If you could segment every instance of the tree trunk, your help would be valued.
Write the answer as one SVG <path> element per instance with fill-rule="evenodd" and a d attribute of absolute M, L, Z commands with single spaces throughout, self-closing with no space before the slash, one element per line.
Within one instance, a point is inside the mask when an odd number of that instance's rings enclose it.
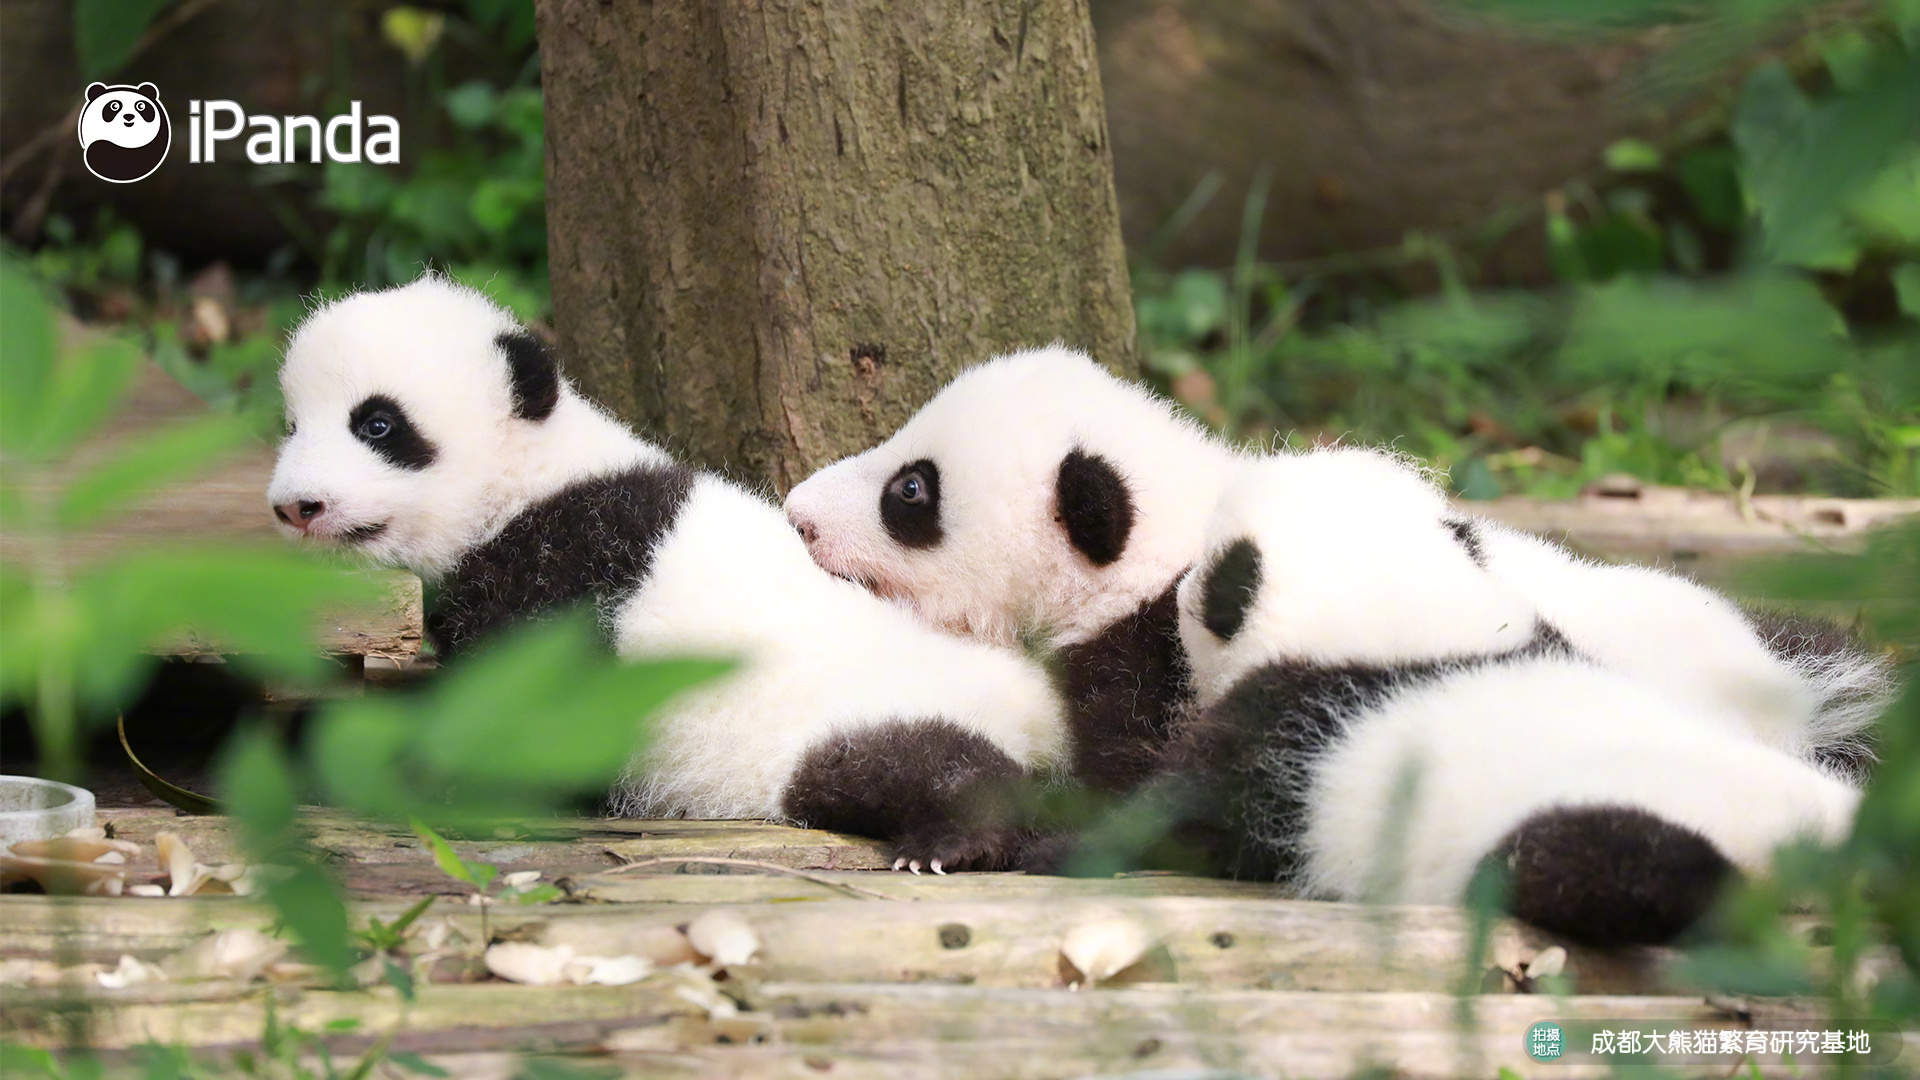
<path fill-rule="evenodd" d="M 681 0 L 663 5 L 541 0 L 538 9 L 547 103 L 549 234 L 554 310 L 570 372 L 588 393 L 692 461 L 785 490 L 820 465 L 874 443 L 962 367 L 1006 350 L 1063 339 L 1122 372 L 1134 367 L 1133 323 L 1097 62 L 1086 0 L 834 0 Z"/>
<path fill-rule="evenodd" d="M 1399 244 L 1406 233 L 1482 223 L 1501 210 L 1537 204 L 1540 194 L 1598 167 L 1607 144 L 1626 135 L 1657 138 L 1675 122 L 1672 112 L 1622 106 L 1621 93 L 1673 34 L 1660 30 L 1555 40 L 1490 20 L 1467 19 L 1447 0 L 1103 0 L 1095 7 L 1126 234 L 1137 246 L 1156 236 L 1210 173 L 1224 182 L 1202 211 L 1156 253 L 1165 266 L 1230 264 L 1240 240 L 1244 205 L 1257 175 L 1272 169 L 1259 240 L 1259 254 L 1268 259 L 1297 259 Z M 1537 280 L 1545 271 L 1537 237 L 1501 254 L 1494 276 Z"/>

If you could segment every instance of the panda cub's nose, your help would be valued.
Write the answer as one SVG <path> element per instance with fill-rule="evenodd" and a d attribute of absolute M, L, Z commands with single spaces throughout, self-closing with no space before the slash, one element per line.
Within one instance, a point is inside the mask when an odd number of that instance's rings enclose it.
<path fill-rule="evenodd" d="M 282 523 L 304 531 L 308 529 L 312 521 L 324 513 L 325 503 L 320 501 L 299 500 L 278 505 L 273 508 L 276 516 Z"/>

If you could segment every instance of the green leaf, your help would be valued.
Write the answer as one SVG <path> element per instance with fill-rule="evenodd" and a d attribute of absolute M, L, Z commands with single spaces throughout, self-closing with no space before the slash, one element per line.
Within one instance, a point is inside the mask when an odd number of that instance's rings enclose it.
<path fill-rule="evenodd" d="M 1887 6 L 1895 25 L 1899 30 L 1903 41 L 1909 48 L 1920 47 L 1920 0 L 1887 0 Z"/>
<path fill-rule="evenodd" d="M 1784 275 L 1759 275 L 1723 284 L 1698 285 L 1667 279 L 1648 281 L 1628 277 L 1582 293 L 1556 362 L 1565 376 L 1590 385 L 1613 380 L 1675 379 L 1693 389 L 1726 388 L 1794 404 L 1823 383 L 1847 358 L 1843 323 L 1813 282 Z"/>
<path fill-rule="evenodd" d="M 1877 57 L 1877 49 L 1871 40 L 1856 27 L 1848 26 L 1828 35 L 1819 42 L 1821 56 L 1835 85 L 1843 91 L 1857 90 L 1869 77 Z"/>
<path fill-rule="evenodd" d="M 222 797 L 241 834 L 243 847 L 255 862 L 280 868 L 282 872 L 261 875 L 266 898 L 311 960 L 343 979 L 354 960 L 347 910 L 337 888 L 298 835 L 296 785 L 293 771 L 274 733 L 258 726 L 236 733 L 223 754 L 220 769 Z"/>
<path fill-rule="evenodd" d="M 403 967 L 387 959 L 383 964 L 383 975 L 386 982 L 394 987 L 404 1001 L 412 1002 L 415 998 L 415 984 L 412 975 Z"/>
<path fill-rule="evenodd" d="M 512 893 L 509 897 L 514 904 L 529 905 L 547 902 L 561 898 L 564 894 L 557 886 L 550 884 L 542 884 L 532 888 Z"/>
<path fill-rule="evenodd" d="M 471 885 L 478 890 L 484 891 L 484 887 L 476 877 L 473 867 L 459 858 L 446 840 L 420 820 L 416 819 L 411 823 L 412 830 L 427 844 L 437 867 L 448 876 Z"/>
<path fill-rule="evenodd" d="M 1915 148 L 1879 174 L 1847 207 L 1847 218 L 1878 247 L 1920 251 L 1920 148 Z"/>
<path fill-rule="evenodd" d="M 0 1075 L 14 1077 L 41 1075 L 58 1080 L 64 1075 L 57 1059 L 51 1052 L 6 1040 L 0 1040 Z"/>
<path fill-rule="evenodd" d="M 388 929 L 396 935 L 403 936 L 412 925 L 432 904 L 437 897 L 428 895 L 409 907 Z"/>
<path fill-rule="evenodd" d="M 387 9 L 381 19 L 382 36 L 404 54 L 411 64 L 418 65 L 435 49 L 445 28 L 445 14 L 402 5 Z"/>
<path fill-rule="evenodd" d="M 1663 167 L 1663 156 L 1658 148 L 1643 140 L 1629 138 L 1619 140 L 1609 145 L 1604 151 L 1604 159 L 1608 168 L 1617 172 L 1657 172 Z"/>
<path fill-rule="evenodd" d="M 493 118 L 497 96 L 493 85 L 481 80 L 472 80 L 447 93 L 445 101 L 449 115 L 461 128 L 476 129 L 482 127 Z"/>
<path fill-rule="evenodd" d="M 528 785 L 568 790 L 597 786 L 616 777 L 641 741 L 643 719 L 675 695 L 726 673 L 729 663 L 705 660 L 665 660 L 625 663 L 583 662 L 583 637 L 557 633 L 513 643 L 518 647 L 469 665 L 422 726 L 422 757 L 437 773 L 471 782 Z"/>
<path fill-rule="evenodd" d="M 245 443 L 251 434 L 247 425 L 232 416 L 215 415 L 171 426 L 132 441 L 108 460 L 79 477 L 67 488 L 57 514 L 58 524 L 67 529 L 83 528 L 137 498 L 150 495 L 169 481 L 210 464 L 215 458 Z"/>
<path fill-rule="evenodd" d="M 74 7 L 74 42 L 82 78 L 89 80 L 99 79 L 113 72 L 123 64 L 155 18 L 171 4 L 174 0 L 76 0 Z"/>
<path fill-rule="evenodd" d="M 250 838 L 279 846 L 296 820 L 297 804 L 291 770 L 275 734 L 257 726 L 237 733 L 227 748 L 220 771 L 225 804 L 230 816 Z"/>
<path fill-rule="evenodd" d="M 87 570 L 75 578 L 71 592 L 95 622 L 94 654 L 82 674 L 82 690 L 92 699 L 109 704 L 130 689 L 127 663 L 152 647 L 177 641 L 189 632 L 236 656 L 238 662 L 278 678 L 311 681 L 335 669 L 316 647 L 313 634 L 324 612 L 370 607 L 382 599 L 382 588 L 376 579 L 280 545 L 233 545 L 210 548 L 177 548 L 142 551 Z"/>
<path fill-rule="evenodd" d="M 0 255 L 0 446 L 14 452 L 24 447 L 37 427 L 43 408 L 42 396 L 56 359 L 56 345 L 51 307 L 20 261 L 10 254 Z"/>
<path fill-rule="evenodd" d="M 520 1068 L 512 1080 L 616 1080 L 622 1074 L 618 1066 L 607 1064 L 580 1064 L 566 1058 L 529 1056 L 521 1059 Z"/>
<path fill-rule="evenodd" d="M 439 1079 L 449 1077 L 449 1072 L 414 1053 L 401 1051 L 389 1053 L 387 1061 L 417 1075 Z"/>
<path fill-rule="evenodd" d="M 1920 320 L 1920 262 L 1909 262 L 1903 264 L 1894 270 L 1892 277 L 1902 312 L 1913 319 Z"/>
<path fill-rule="evenodd" d="M 323 711 L 309 739 L 310 761 L 329 803 L 375 817 L 402 820 L 426 811 L 418 778 L 408 776 L 401 770 L 419 725 L 396 701 L 371 698 L 338 702 Z"/>
<path fill-rule="evenodd" d="M 138 348 L 120 339 L 106 339 L 64 354 L 53 367 L 24 455 L 42 460 L 59 456 L 116 412 L 131 386 L 141 358 Z"/>
<path fill-rule="evenodd" d="M 1732 147 L 1721 145 L 1711 145 L 1684 153 L 1675 161 L 1675 174 L 1704 222 L 1717 228 L 1731 231 L 1737 229 L 1747 216 L 1738 171 L 1738 156 Z"/>
<path fill-rule="evenodd" d="M 1809 102 L 1778 63 L 1762 66 L 1748 78 L 1733 126 L 1733 137 L 1746 162 L 1745 180 L 1766 226 L 1766 251 L 1775 261 L 1817 268 L 1849 268 L 1849 238 L 1838 211 L 1911 144 L 1913 117 L 1920 114 L 1920 55 L 1902 58 L 1886 55 L 1863 78 L 1857 91 L 1841 94 L 1817 105 Z"/>

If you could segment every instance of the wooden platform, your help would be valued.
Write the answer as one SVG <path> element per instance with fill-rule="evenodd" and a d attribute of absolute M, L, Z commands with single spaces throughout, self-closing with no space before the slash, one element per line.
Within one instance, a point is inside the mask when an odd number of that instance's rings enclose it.
<path fill-rule="evenodd" d="M 527 1049 L 584 1055 L 634 1077 L 1207 1077 L 1492 1076 L 1594 1077 L 1609 1075 L 1607 1061 L 1580 1052 L 1545 1067 L 1526 1057 L 1524 1034 L 1537 1021 L 1616 1027 L 1639 1021 L 1729 1029 L 1820 1026 L 1807 1002 L 1711 1000 L 1681 983 L 1666 950 L 1567 951 L 1573 997 L 1522 992 L 1525 965 L 1558 942 L 1526 927 L 1497 923 L 1481 966 L 1466 967 L 1471 919 L 1453 908 L 1378 907 L 1293 901 L 1272 887 L 1153 874 L 1098 881 L 1003 875 L 914 876 L 881 870 L 877 847 L 861 839 L 745 822 L 585 820 L 455 844 L 461 855 L 560 883 L 565 902 L 487 907 L 485 937 L 615 956 L 719 906 L 743 918 L 761 943 L 754 961 L 733 967 L 701 997 L 666 972 L 625 987 L 529 987 L 495 980 L 431 983 L 409 1007 L 388 987 L 348 993 L 300 983 L 172 982 L 85 991 L 96 1046 L 127 1052 L 152 1039 L 216 1052 L 257 1044 L 270 1004 L 280 1022 L 324 1035 L 337 1059 L 391 1036 L 390 1050 L 417 1053 L 458 1076 L 510 1077 Z M 0 959 L 52 955 L 111 963 L 124 954 L 154 961 L 224 928 L 270 928 L 272 913 L 249 900 L 0 897 Z M 424 893 L 441 895 L 417 926 L 444 921 L 473 957 L 485 939 L 470 889 L 436 872 L 412 834 L 313 810 L 306 815 L 316 841 L 350 885 L 355 921 L 392 920 Z M 1118 917 L 1145 927 L 1156 943 L 1141 962 L 1099 987 L 1083 987 L 1059 950 L 1075 927 Z M 56 1046 L 72 992 L 12 987 L 0 1005 L 0 1038 Z M 204 862 L 231 857 L 224 822 L 156 811 L 106 810 L 116 836 L 145 842 L 162 828 L 182 834 Z M 1726 1076 L 1735 1058 L 1670 1059 L 1682 1076 Z M 1760 1057 L 1761 1076 L 1789 1075 L 1778 1058 Z M 703 864 L 698 859 L 756 860 L 766 868 Z M 1823 1075 L 1803 1058 L 1797 1075 Z"/>

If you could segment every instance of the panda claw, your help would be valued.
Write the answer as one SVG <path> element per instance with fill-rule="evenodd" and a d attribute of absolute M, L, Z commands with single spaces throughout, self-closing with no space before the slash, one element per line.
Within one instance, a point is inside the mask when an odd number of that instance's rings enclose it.
<path fill-rule="evenodd" d="M 907 860 L 905 857 L 899 857 L 893 863 L 891 869 L 896 872 L 906 868 Z"/>
<path fill-rule="evenodd" d="M 946 872 L 942 867 L 942 861 L 938 859 L 933 859 L 930 864 L 930 868 L 935 875 L 946 876 Z"/>
<path fill-rule="evenodd" d="M 921 874 L 922 863 L 917 859 L 909 862 L 908 867 L 912 874 L 917 876 Z"/>

